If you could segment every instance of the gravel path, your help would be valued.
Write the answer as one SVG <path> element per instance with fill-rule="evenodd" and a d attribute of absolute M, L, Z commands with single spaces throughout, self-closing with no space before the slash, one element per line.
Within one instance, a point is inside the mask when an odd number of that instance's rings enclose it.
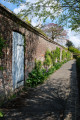
<path fill-rule="evenodd" d="M 28 93 L 24 92 L 26 93 L 20 98 L 17 98 L 17 100 L 15 100 L 11 103 L 10 108 L 8 105 L 8 109 L 5 109 L 5 120 L 80 120 L 79 117 L 79 113 L 78 102 L 78 92 L 77 85 L 76 68 L 76 64 L 75 60 L 72 60 L 66 63 L 58 70 L 54 73 L 41 85 L 36 88 L 32 88 Z"/>

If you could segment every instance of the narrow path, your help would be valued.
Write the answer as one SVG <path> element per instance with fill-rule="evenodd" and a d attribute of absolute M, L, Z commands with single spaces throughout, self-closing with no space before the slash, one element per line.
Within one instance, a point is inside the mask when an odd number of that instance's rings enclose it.
<path fill-rule="evenodd" d="M 77 85 L 76 68 L 76 64 L 75 60 L 71 60 L 65 64 L 58 70 L 54 73 L 46 80 L 44 84 L 41 85 L 36 88 L 32 88 L 28 93 L 24 92 L 26 93 L 20 98 L 19 98 L 11 103 L 10 106 L 8 104 L 8 110 L 6 106 L 4 112 L 5 110 L 5 120 L 80 120 L 78 114 L 79 116 L 78 109 L 78 90 Z"/>

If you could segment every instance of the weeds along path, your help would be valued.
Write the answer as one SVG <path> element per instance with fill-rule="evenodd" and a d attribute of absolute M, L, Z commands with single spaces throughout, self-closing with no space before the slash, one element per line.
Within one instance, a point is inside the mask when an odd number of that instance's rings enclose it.
<path fill-rule="evenodd" d="M 77 110 L 76 103 L 78 99 L 77 81 L 76 76 L 76 62 L 75 60 L 71 60 L 63 65 L 62 66 L 61 68 L 51 75 L 50 76 L 44 83 L 45 84 L 40 85 L 35 88 L 32 88 L 28 91 L 30 92 L 25 92 L 22 96 L 11 102 L 9 105 L 5 106 L 3 110 L 4 110 L 5 116 L 5 120 L 77 120 L 76 118 L 77 114 Z"/>

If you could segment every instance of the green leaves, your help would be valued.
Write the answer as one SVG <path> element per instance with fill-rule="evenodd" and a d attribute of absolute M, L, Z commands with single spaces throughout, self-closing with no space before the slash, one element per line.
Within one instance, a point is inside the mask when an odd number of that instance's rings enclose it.
<path fill-rule="evenodd" d="M 35 69 L 40 70 L 42 68 L 42 64 L 40 60 L 36 61 L 35 59 Z"/>
<path fill-rule="evenodd" d="M 58 61 L 59 63 L 60 57 L 60 48 L 56 47 L 56 53 Z"/>
<path fill-rule="evenodd" d="M 69 23 L 68 26 L 69 27 L 73 29 L 71 30 L 80 30 L 78 29 L 80 26 L 80 1 L 78 0 L 77 1 L 73 0 L 69 1 L 71 0 L 59 0 L 62 7 L 63 11 L 62 15 L 60 17 L 61 21 L 59 21 L 65 25 L 65 21 Z M 66 25 L 67 25 L 67 24 L 66 23 Z"/>
<path fill-rule="evenodd" d="M 72 46 L 70 48 L 69 46 L 69 51 L 73 53 L 75 55 L 72 57 L 77 58 L 78 55 L 80 55 L 80 50 L 79 50 L 76 48 Z"/>
<path fill-rule="evenodd" d="M 0 34 L 0 57 L 4 56 L 3 55 L 3 48 L 6 47 L 6 43 L 5 45 L 6 40 L 4 40 L 1 36 Z"/>
<path fill-rule="evenodd" d="M 63 25 L 67 25 L 73 29 L 71 30 L 74 30 L 79 31 L 80 29 L 79 30 L 80 24 L 80 0 L 43 0 L 31 1 L 29 2 L 25 0 L 4 0 L 4 1 L 10 2 L 14 4 L 21 5 L 21 3 L 25 3 L 23 4 L 27 7 L 25 9 L 20 11 L 20 13 L 21 13 L 25 16 L 23 17 L 28 16 L 30 16 L 32 20 L 33 17 L 37 17 L 39 21 L 41 18 L 41 21 L 46 22 L 46 19 L 49 18 L 53 21 L 55 19 L 59 20 L 58 22 L 62 24 Z M 68 23 L 70 24 L 67 24 Z"/>
<path fill-rule="evenodd" d="M 51 56 L 51 53 L 48 49 L 45 54 L 45 60 L 43 64 L 47 66 L 53 65 L 52 64 L 52 60 L 50 54 Z"/>
<path fill-rule="evenodd" d="M 1 110 L 0 112 L 0 118 L 2 118 L 4 116 Z"/>
<path fill-rule="evenodd" d="M 47 69 L 42 69 L 36 70 L 38 69 L 33 69 L 31 73 L 29 73 L 29 77 L 26 81 L 27 86 L 32 87 L 34 87 L 38 85 L 38 84 L 42 84 L 43 83 L 45 79 L 47 79 L 49 75 L 53 73 L 57 68 L 58 70 L 58 64 L 56 67 L 52 66 L 52 67 L 46 70 Z"/>
<path fill-rule="evenodd" d="M 30 74 L 29 72 L 29 77 L 26 81 L 27 86 L 32 87 L 34 87 L 39 84 L 43 83 L 43 82 L 46 77 L 43 73 L 44 73 L 44 70 L 40 70 L 39 68 L 39 70 L 34 68 Z"/>
<path fill-rule="evenodd" d="M 18 13 L 17 16 L 24 21 L 29 24 L 32 22 L 30 21 L 29 20 L 27 16 L 23 16 L 23 14 L 22 13 Z"/>
<path fill-rule="evenodd" d="M 28 78 L 26 81 L 27 86 L 32 87 L 34 87 L 38 85 L 39 84 L 43 83 L 45 79 L 47 79 L 50 74 L 51 74 L 56 70 L 60 68 L 63 63 L 67 62 L 68 59 L 69 61 L 71 57 L 71 53 L 69 51 L 67 52 L 66 53 L 64 49 L 63 54 L 63 61 L 61 62 L 59 62 L 60 58 L 60 48 L 56 47 L 56 50 L 52 51 L 47 50 L 45 54 L 45 61 L 44 61 L 42 65 L 42 63 L 39 59 L 38 62 L 36 59 L 35 64 L 35 68 L 31 71 L 33 72 L 29 73 Z M 57 57 L 58 61 L 56 64 L 55 60 Z"/>
<path fill-rule="evenodd" d="M 80 73 L 80 56 L 78 56 L 76 60 L 78 70 Z"/>
<path fill-rule="evenodd" d="M 3 0 L 7 2 L 8 2 L 19 5 L 22 3 L 25 3 L 25 0 Z"/>
<path fill-rule="evenodd" d="M 52 21 L 55 17 L 56 16 L 57 16 L 59 12 L 60 15 L 60 11 L 61 7 L 59 10 L 59 6 L 58 2 L 55 2 L 55 0 L 46 0 L 48 1 L 44 0 L 45 1 L 41 0 L 37 0 L 37 3 L 36 1 L 32 2 L 26 2 L 25 4 L 26 8 L 25 9 L 20 11 L 20 13 L 24 14 L 24 16 L 30 16 L 31 18 L 36 17 L 37 17 L 39 21 L 40 19 L 44 22 L 46 22 L 46 20 L 48 17 L 51 18 Z"/>
<path fill-rule="evenodd" d="M 68 48 L 72 46 L 73 48 L 73 43 L 71 41 L 67 41 L 66 45 Z"/>
<path fill-rule="evenodd" d="M 69 51 L 66 52 L 64 49 L 62 52 L 62 59 L 63 61 L 67 60 L 67 61 L 71 59 L 71 52 Z"/>
<path fill-rule="evenodd" d="M 65 60 L 66 58 L 66 53 L 64 49 L 62 52 L 62 60 Z"/>

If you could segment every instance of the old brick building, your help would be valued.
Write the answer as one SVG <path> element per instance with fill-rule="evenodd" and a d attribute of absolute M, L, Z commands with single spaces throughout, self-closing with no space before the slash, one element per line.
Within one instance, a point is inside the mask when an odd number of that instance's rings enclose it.
<path fill-rule="evenodd" d="M 11 93 L 14 89 L 20 87 L 18 86 L 24 85 L 24 82 L 27 78 L 28 74 L 32 69 L 34 67 L 34 63 L 35 59 L 43 61 L 44 59 L 45 51 L 48 49 L 53 50 L 57 49 L 56 48 L 57 45 L 61 50 L 64 49 L 63 47 L 51 40 L 46 37 L 36 30 L 35 28 L 21 20 L 13 13 L 2 5 L 0 3 L 0 36 L 5 40 L 6 40 L 3 50 L 3 55 L 0 59 L 0 65 L 3 69 L 4 70 L 0 70 L 0 98 L 2 98 L 6 95 Z M 19 79 L 21 80 L 18 80 Z"/>

